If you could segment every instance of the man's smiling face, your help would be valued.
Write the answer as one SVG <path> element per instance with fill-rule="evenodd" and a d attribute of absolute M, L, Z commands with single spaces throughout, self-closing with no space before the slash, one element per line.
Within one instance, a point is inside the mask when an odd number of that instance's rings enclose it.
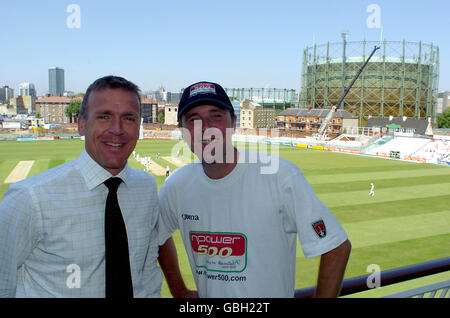
<path fill-rule="evenodd" d="M 101 90 L 91 92 L 88 98 L 88 110 L 85 120 L 80 116 L 78 122 L 79 134 L 85 136 L 85 148 L 88 154 L 102 167 L 114 175 L 118 174 L 125 166 L 128 158 L 134 149 L 139 136 L 140 118 L 139 104 L 138 97 L 132 92 L 124 90 L 119 88 L 113 89 L 106 88 Z"/>
<path fill-rule="evenodd" d="M 213 105 L 199 105 L 182 114 L 181 122 L 181 126 L 186 129 L 184 139 L 190 145 L 192 153 L 193 151 L 201 161 L 211 163 L 216 160 L 216 162 L 224 162 L 228 152 L 234 152 L 231 136 L 232 134 L 227 132 L 227 130 L 234 130 L 236 119 L 229 111 Z M 207 158 L 215 159 L 209 162 Z"/>

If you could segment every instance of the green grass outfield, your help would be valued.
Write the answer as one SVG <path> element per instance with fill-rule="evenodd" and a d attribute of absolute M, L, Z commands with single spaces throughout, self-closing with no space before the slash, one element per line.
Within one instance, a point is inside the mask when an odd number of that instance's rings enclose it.
<path fill-rule="evenodd" d="M 329 207 L 348 233 L 353 247 L 345 278 L 369 274 L 367 267 L 371 264 L 377 264 L 383 270 L 450 256 L 450 167 L 427 164 L 421 164 L 368 157 L 280 146 L 279 155 L 297 164 L 302 170 L 320 199 Z M 85 146 L 81 140 L 58 140 L 56 141 L 0 141 L 0 199 L 9 185 L 2 183 L 20 160 L 36 160 L 29 174 L 33 175 L 77 157 Z M 359 297 L 377 297 L 449 279 L 450 272 L 377 289 L 355 295 Z M 297 254 L 296 289 L 315 285 L 319 258 L 305 259 L 299 246 Z M 170 166 L 173 172 L 177 167 L 161 158 L 156 160 L 157 151 L 163 156 L 170 156 L 171 149 L 178 141 L 166 141 L 140 140 L 136 148 L 138 154 L 150 156 L 163 167 Z M 174 238 L 178 248 L 181 270 L 188 286 L 195 287 L 179 232 L 175 232 Z M 371 198 L 368 194 L 371 181 L 375 184 L 375 196 Z M 130 159 L 130 166 L 137 168 L 143 168 L 136 160 Z M 162 297 L 170 297 L 166 284 L 164 283 Z M 156 177 L 159 188 L 166 177 Z"/>

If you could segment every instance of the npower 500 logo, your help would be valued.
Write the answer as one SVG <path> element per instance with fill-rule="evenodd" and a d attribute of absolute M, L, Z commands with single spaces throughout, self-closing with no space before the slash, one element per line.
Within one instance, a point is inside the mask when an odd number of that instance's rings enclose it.
<path fill-rule="evenodd" d="M 247 239 L 245 235 L 241 233 L 215 232 L 200 232 L 190 231 L 190 240 L 196 266 L 199 268 L 204 268 L 210 271 L 227 272 L 241 272 L 246 268 L 247 262 Z"/>

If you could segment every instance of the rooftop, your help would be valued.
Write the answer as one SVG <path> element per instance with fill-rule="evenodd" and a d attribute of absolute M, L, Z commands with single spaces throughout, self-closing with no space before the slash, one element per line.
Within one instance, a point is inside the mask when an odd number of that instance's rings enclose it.
<path fill-rule="evenodd" d="M 72 98 L 61 96 L 46 96 L 44 97 L 39 97 L 36 101 L 36 103 L 71 103 L 69 102 L 73 99 Z"/>
<path fill-rule="evenodd" d="M 366 127 L 386 127 L 386 125 L 392 125 L 392 124 L 401 126 L 403 128 L 414 128 L 417 134 L 425 134 L 429 124 L 428 120 L 424 119 L 402 118 L 396 117 L 398 118 L 377 118 L 369 118 L 366 123 Z"/>
<path fill-rule="evenodd" d="M 332 109 L 324 108 L 326 109 L 316 108 L 289 108 L 279 113 L 278 116 L 288 116 L 311 117 L 326 117 L 330 111 Z M 339 118 L 348 119 L 354 118 L 348 111 L 344 110 L 336 109 L 334 116 L 335 118 Z"/>

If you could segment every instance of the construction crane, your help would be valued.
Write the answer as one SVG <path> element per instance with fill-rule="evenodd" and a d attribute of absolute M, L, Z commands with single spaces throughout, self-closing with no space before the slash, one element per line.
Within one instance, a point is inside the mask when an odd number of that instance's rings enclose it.
<path fill-rule="evenodd" d="M 338 106 L 340 106 L 343 102 L 346 96 L 350 90 L 353 85 L 354 84 L 373 55 L 380 47 L 379 46 L 375 46 L 373 50 L 365 62 L 359 70 L 348 87 L 344 90 L 340 99 L 337 103 L 337 104 L 332 106 L 329 112 L 323 122 L 319 128 L 318 132 L 313 137 L 320 140 L 324 140 L 326 136 L 326 131 L 328 127 L 328 126 L 332 119 Z"/>

